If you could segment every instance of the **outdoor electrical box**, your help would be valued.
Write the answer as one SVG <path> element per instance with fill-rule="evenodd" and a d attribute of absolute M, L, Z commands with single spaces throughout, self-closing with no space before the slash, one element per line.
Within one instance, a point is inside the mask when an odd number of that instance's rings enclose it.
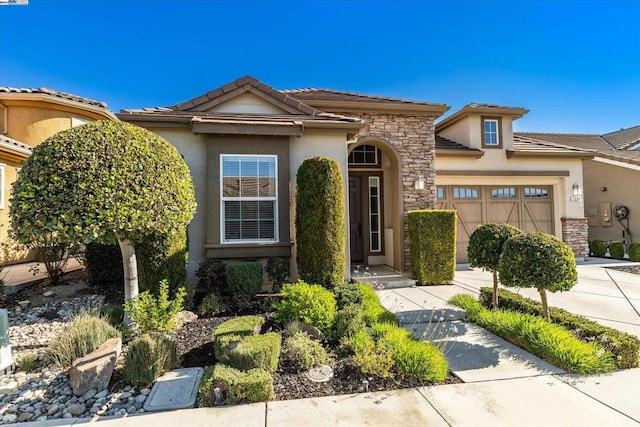
<path fill-rule="evenodd" d="M 611 203 L 609 202 L 603 202 L 599 204 L 600 218 L 601 227 L 602 226 L 606 226 L 604 227 L 612 226 L 612 216 L 613 214 L 611 208 Z"/>

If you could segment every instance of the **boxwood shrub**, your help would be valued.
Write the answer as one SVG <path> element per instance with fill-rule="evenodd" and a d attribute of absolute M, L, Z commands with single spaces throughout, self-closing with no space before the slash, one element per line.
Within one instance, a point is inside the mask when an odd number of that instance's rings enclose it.
<path fill-rule="evenodd" d="M 231 296 L 235 301 L 241 305 L 246 304 L 259 292 L 262 286 L 263 269 L 261 264 L 254 262 L 237 262 L 229 265 L 227 269 L 227 294 Z"/>
<path fill-rule="evenodd" d="M 275 395 L 272 376 L 269 372 L 261 369 L 254 369 L 244 372 L 229 366 L 222 364 L 217 364 L 213 366 L 206 367 L 199 387 L 198 398 L 199 407 L 213 407 L 216 403 L 216 398 L 214 392 L 215 387 L 219 387 L 222 393 L 222 401 L 218 403 L 228 405 L 246 403 L 261 402 L 275 399 Z"/>
<path fill-rule="evenodd" d="M 456 229 L 457 215 L 455 210 L 419 210 L 408 212 L 408 228 L 410 259 L 410 267 L 413 277 L 421 284 L 447 284 L 454 278 L 456 262 Z"/>
<path fill-rule="evenodd" d="M 281 292 L 283 296 L 280 302 L 274 305 L 276 312 L 276 318 L 279 323 L 285 324 L 293 320 L 299 320 L 317 327 L 327 337 L 331 336 L 333 326 L 336 313 L 336 301 L 333 293 L 322 286 L 315 284 L 309 284 L 302 281 L 291 284 L 285 284 L 282 288 Z"/>
<path fill-rule="evenodd" d="M 561 308 L 549 307 L 551 321 L 564 327 L 570 331 L 579 339 L 586 342 L 595 342 L 608 349 L 614 356 L 614 361 L 618 370 L 639 367 L 640 349 L 640 339 L 634 336 L 600 324 L 585 317 L 571 313 Z M 504 289 L 499 289 L 499 297 L 503 308 L 542 317 L 542 307 L 540 303 Z M 480 290 L 480 302 L 485 307 L 490 307 L 492 290 L 483 286 Z"/>
<path fill-rule="evenodd" d="M 629 259 L 634 262 L 640 262 L 640 242 L 633 242 L 629 244 L 628 251 Z"/>
<path fill-rule="evenodd" d="M 596 257 L 603 257 L 606 255 L 607 249 L 607 243 L 603 240 L 599 239 L 595 239 L 590 241 L 589 242 L 589 247 L 591 254 Z"/>
<path fill-rule="evenodd" d="M 612 258 L 620 260 L 624 259 L 624 257 L 625 251 L 623 242 L 619 241 L 614 241 L 609 244 L 609 252 Z"/>
<path fill-rule="evenodd" d="M 281 335 L 275 332 L 271 332 L 266 334 L 247 336 L 236 342 L 228 348 L 228 351 L 223 351 L 224 354 L 229 356 L 224 360 L 219 360 L 237 369 L 244 371 L 256 368 L 260 368 L 273 373 L 277 369 L 281 348 Z M 228 335 L 220 339 L 222 343 L 227 338 L 238 336 Z"/>

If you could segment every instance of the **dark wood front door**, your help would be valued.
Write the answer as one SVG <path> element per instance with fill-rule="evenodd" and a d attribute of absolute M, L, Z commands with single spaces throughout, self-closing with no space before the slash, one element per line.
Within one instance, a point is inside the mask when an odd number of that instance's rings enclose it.
<path fill-rule="evenodd" d="M 351 262 L 363 262 L 363 235 L 362 230 L 363 226 L 362 222 L 361 189 L 361 176 L 349 176 L 349 207 L 350 229 L 350 246 Z"/>

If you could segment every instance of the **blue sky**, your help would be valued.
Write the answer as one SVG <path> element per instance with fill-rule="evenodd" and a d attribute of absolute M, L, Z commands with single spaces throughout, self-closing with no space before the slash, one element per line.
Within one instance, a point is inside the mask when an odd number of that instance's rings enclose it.
<path fill-rule="evenodd" d="M 111 109 L 174 105 L 248 74 L 278 89 L 309 87 L 326 88 L 445 103 L 452 107 L 448 115 L 470 102 L 483 102 L 525 107 L 531 112 L 514 124 L 516 130 L 553 132 L 604 133 L 640 124 L 640 1 L 542 1 L 327 1 L 82 0 L 78 1 L 29 0 L 28 6 L 0 6 L 0 86 L 46 87 L 108 102 Z"/>

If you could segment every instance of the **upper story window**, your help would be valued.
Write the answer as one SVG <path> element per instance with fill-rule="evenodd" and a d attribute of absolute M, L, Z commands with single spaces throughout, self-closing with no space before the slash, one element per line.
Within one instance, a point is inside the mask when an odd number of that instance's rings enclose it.
<path fill-rule="evenodd" d="M 261 242 L 277 240 L 277 155 L 221 155 L 221 228 L 222 242 Z"/>
<path fill-rule="evenodd" d="M 361 145 L 354 148 L 349 155 L 348 162 L 350 166 L 371 167 L 380 167 L 381 163 L 380 160 L 381 154 L 379 149 L 374 146 L 370 145 Z"/>
<path fill-rule="evenodd" d="M 482 117 L 482 143 L 483 147 L 501 147 L 500 122 L 501 122 L 500 118 L 490 118 Z"/>

